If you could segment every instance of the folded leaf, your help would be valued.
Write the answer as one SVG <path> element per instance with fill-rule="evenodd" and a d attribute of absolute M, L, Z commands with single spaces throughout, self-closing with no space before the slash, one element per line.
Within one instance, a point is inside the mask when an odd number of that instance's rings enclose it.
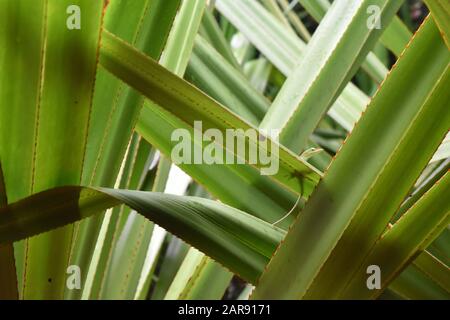
<path fill-rule="evenodd" d="M 98 188 L 62 187 L 37 194 L 0 209 L 0 244 L 18 240 L 38 234 L 97 214 L 110 207 L 123 203 L 127 205 L 199 249 L 248 282 L 255 283 L 262 273 L 270 258 L 284 236 L 285 231 L 241 211 L 213 201 L 195 197 L 182 197 L 156 193 Z M 397 288 L 403 288 L 403 284 L 412 287 L 416 285 L 407 279 Z M 217 267 L 213 263 L 210 271 L 216 273 Z M 225 280 L 227 272 L 217 271 L 223 276 Z M 183 290 L 183 288 L 171 288 L 176 291 Z M 425 281 L 422 285 L 428 286 Z"/>
<path fill-rule="evenodd" d="M 307 198 L 320 178 L 320 173 L 310 165 L 287 150 L 268 137 L 263 138 L 267 143 L 260 143 L 259 137 L 255 138 L 241 133 L 250 130 L 258 130 L 188 83 L 174 75 L 149 58 L 107 32 L 103 32 L 102 47 L 100 59 L 102 65 L 114 74 L 140 91 L 156 105 L 146 109 L 150 111 L 166 112 L 175 116 L 193 129 L 195 121 L 201 121 L 204 131 L 210 128 L 220 130 L 225 137 L 227 129 L 241 129 L 237 135 L 237 139 L 245 144 L 247 150 L 253 149 L 270 156 L 279 146 L 279 170 L 269 177 L 300 195 Z M 260 170 L 264 165 L 259 161 L 251 166 Z M 222 141 L 221 148 L 225 148 L 225 152 L 236 152 L 232 150 L 228 150 Z M 248 152 L 245 152 L 245 162 L 249 163 Z"/>
<path fill-rule="evenodd" d="M 103 188 L 62 187 L 37 194 L 0 209 L 0 243 L 6 243 L 23 239 L 91 216 L 97 213 L 122 203 L 126 204 L 157 224 L 163 226 L 169 231 L 191 244 L 245 279 L 254 282 L 271 255 L 277 244 L 281 240 L 283 231 L 241 211 L 214 201 L 195 197 L 182 197 L 156 193 L 108 189 Z"/>

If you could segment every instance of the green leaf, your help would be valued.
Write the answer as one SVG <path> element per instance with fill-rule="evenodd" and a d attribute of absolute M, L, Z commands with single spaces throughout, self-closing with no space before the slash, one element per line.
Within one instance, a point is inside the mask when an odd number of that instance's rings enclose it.
<path fill-rule="evenodd" d="M 186 300 L 222 300 L 223 297 L 233 277 L 233 273 L 224 268 L 218 263 L 207 257 L 206 258 L 206 262 L 202 265 L 201 272 L 193 279 L 190 281 L 195 280 L 184 293 L 185 294 L 181 297 Z"/>
<path fill-rule="evenodd" d="M 444 161 L 438 166 L 427 176 L 425 180 L 420 183 L 408 197 L 403 203 L 393 219 L 395 221 L 404 215 L 411 207 L 415 205 L 417 201 L 437 183 L 450 169 L 450 158 L 449 160 Z"/>
<path fill-rule="evenodd" d="M 202 24 L 201 32 L 208 40 L 221 55 L 232 65 L 236 68 L 240 67 L 233 53 L 216 20 L 213 14 L 210 10 L 205 10 L 203 17 Z"/>
<path fill-rule="evenodd" d="M 419 300 L 448 300 L 449 296 L 448 292 L 444 290 L 441 286 L 431 281 L 427 274 L 423 273 L 416 266 L 411 266 L 400 274 L 390 286 L 390 290 L 406 299 Z"/>
<path fill-rule="evenodd" d="M 426 4 L 430 10 L 438 26 L 442 33 L 442 35 L 447 46 L 450 50 L 450 3 L 445 0 L 425 0 Z"/>
<path fill-rule="evenodd" d="M 397 222 L 383 236 L 375 245 L 372 252 L 364 261 L 360 269 L 353 276 L 339 297 L 347 299 L 358 298 L 360 299 L 376 297 L 380 292 L 379 290 L 368 290 L 365 281 L 367 277 L 366 270 L 367 266 L 374 265 L 378 265 L 381 270 L 381 284 L 382 288 L 387 287 L 394 277 L 402 271 L 408 263 L 422 252 L 447 226 L 450 222 L 450 204 L 448 200 L 450 196 L 450 172 L 446 172 L 448 173 L 428 192 Z M 444 284 L 444 289 L 450 293 L 450 270 L 446 267 L 442 266 L 434 275 L 442 280 L 437 282 Z M 424 266 L 430 263 L 425 256 L 418 259 L 419 266 Z M 425 269 L 434 271 L 433 267 Z"/>
<path fill-rule="evenodd" d="M 228 204 L 251 213 L 269 222 L 277 221 L 287 213 L 292 207 L 296 201 L 295 197 L 273 182 L 270 178 L 261 176 L 259 172 L 250 167 L 239 165 L 210 165 L 200 164 L 198 165 L 181 165 L 182 169 L 193 177 L 208 189 L 212 194 Z M 162 113 L 149 109 L 144 109 L 142 115 L 141 122 L 137 129 L 150 141 L 167 155 L 171 153 L 174 144 L 169 140 L 173 130 L 182 128 L 191 129 L 183 122 L 166 112 Z M 288 226 L 294 215 L 292 215 L 282 222 L 282 226 Z M 252 181 L 252 185 L 248 185 L 248 181 Z M 216 179 L 209 179 L 212 175 Z"/>
<path fill-rule="evenodd" d="M 439 26 L 430 17 L 409 45 L 410 32 L 397 17 L 374 32 L 365 28 L 364 10 L 346 11 L 326 35 L 321 33 L 336 7 L 369 4 L 366 0 L 355 1 L 301 0 L 305 8 L 295 8 L 286 0 L 218 0 L 237 10 L 213 12 L 216 1 L 207 1 L 209 7 L 197 33 L 206 0 L 116 0 L 100 1 L 7 0 L 0 4 L 0 127 L 0 156 L 5 176 L 0 178 L 0 296 L 10 299 L 99 299 L 103 298 L 142 299 L 164 297 L 186 252 L 181 249 L 174 264 L 166 252 L 173 232 L 202 252 L 192 267 L 182 267 L 169 295 L 188 299 L 221 298 L 233 274 L 252 284 L 264 274 L 256 293 L 265 290 L 277 298 L 308 298 L 449 299 L 448 164 L 447 132 L 450 125 L 448 110 L 450 78 L 450 54 L 438 31 L 443 35 L 442 11 L 431 10 Z M 320 61 L 319 69 L 303 74 L 292 92 L 294 96 L 305 82 L 309 88 L 298 104 L 314 92 L 317 97 L 301 107 L 316 105 L 312 116 L 292 127 L 292 149 L 298 142 L 306 152 L 270 145 L 273 136 L 257 128 L 283 84 L 301 62 Z M 206 189 L 222 203 L 193 197 L 176 197 L 145 191 L 164 191 L 176 142 L 172 133 L 178 129 L 189 135 L 182 141 L 203 153 L 213 150 L 240 162 L 232 164 L 181 164 L 182 169 Z M 242 142 L 246 150 L 267 151 L 280 166 L 276 175 L 262 176 L 260 170 L 270 166 L 247 155 L 243 159 L 219 137 L 230 130 L 241 130 L 234 142 Z M 366 288 L 366 265 L 370 263 L 382 266 L 382 290 L 368 292 Z M 80 266 L 82 290 L 66 288 L 68 264 Z M 298 37 L 311 40 L 302 20 L 306 21 L 311 31 L 317 29 L 305 9 L 318 21 L 325 17 L 309 46 Z M 384 78 L 392 61 L 383 45 L 400 58 L 379 91 L 376 83 Z M 204 130 L 218 129 L 219 140 L 205 141 Z M 307 55 L 320 35 L 325 39 L 316 55 Z M 77 22 L 77 7 L 81 7 L 81 29 L 70 30 L 70 21 Z M 281 114 L 295 112 L 296 102 L 279 109 Z M 305 139 L 299 143 L 294 132 L 306 128 Z M 180 79 L 189 62 L 187 79 L 201 90 Z M 246 299 L 253 288 L 250 284 L 240 296 Z M 396 5 L 385 0 L 374 0 L 378 4 Z M 370 40 L 381 33 L 380 42 Z M 316 94 L 330 84 L 330 90 Z"/>
<path fill-rule="evenodd" d="M 106 279 L 106 272 L 111 264 L 112 254 L 115 249 L 115 246 L 120 235 L 129 216 L 131 209 L 125 206 L 121 206 L 113 209 L 104 216 L 101 229 L 105 229 L 105 235 L 101 238 L 101 230 L 96 243 L 96 247 L 101 246 L 101 250 L 96 249 L 90 263 L 88 276 L 92 279 L 91 284 L 87 279 L 83 289 L 83 298 L 98 299 L 103 292 Z M 149 171 L 145 169 L 150 167 L 150 163 L 155 159 L 156 151 L 143 139 L 135 132 L 129 146 L 123 166 L 119 175 L 121 178 L 115 186 L 122 189 L 136 189 L 140 190 L 143 186 L 146 179 L 152 180 L 155 170 Z M 97 258 L 97 261 L 91 261 Z M 98 254 L 98 258 L 94 256 Z"/>
<path fill-rule="evenodd" d="M 273 222 L 284 216 L 296 202 L 297 197 L 275 183 L 268 176 L 261 176 L 259 171 L 249 166 L 234 164 L 214 165 L 198 164 L 196 165 L 180 165 L 181 169 L 192 177 L 212 194 L 223 202 L 250 213 L 266 221 Z M 167 112 L 144 108 L 142 114 L 142 118 L 137 130 L 164 154 L 170 155 L 175 144 L 169 140 L 174 129 L 193 130 L 183 122 Z M 292 220 L 287 219 L 283 226 L 287 227 Z"/>
<path fill-rule="evenodd" d="M 430 246 L 427 250 L 429 250 L 431 254 L 441 260 L 445 265 L 450 266 L 450 249 L 448 245 L 450 238 L 450 231 L 448 227 L 447 227 L 437 239 Z"/>
<path fill-rule="evenodd" d="M 164 299 L 167 300 L 220 300 L 222 297 L 233 275 L 232 273 L 228 271 L 212 260 L 192 247 L 188 252 Z"/>
<path fill-rule="evenodd" d="M 13 244 L 0 244 L 0 283 L 2 284 L 0 287 L 0 300 L 17 300 L 19 297 L 17 283 L 17 279 L 15 263 L 14 250 Z M 0 207 L 6 206 L 7 202 L 6 191 L 4 183 L 2 167 L 0 161 Z"/>
<path fill-rule="evenodd" d="M 293 34 L 285 31 L 284 26 L 275 19 L 267 12 L 255 1 L 228 1 L 218 1 L 216 5 L 220 12 L 230 18 L 239 29 L 268 60 L 286 76 L 288 77 L 301 59 L 306 48 L 306 44 Z M 349 83 L 335 103 L 329 111 L 329 115 L 348 131 L 352 129 L 367 105 L 369 98 L 351 83 Z"/>
<path fill-rule="evenodd" d="M 365 1 L 353 0 L 355 1 L 334 2 L 319 26 L 302 57 L 301 62 L 293 71 L 283 86 L 261 124 L 261 129 L 277 128 L 281 129 L 280 142 L 297 153 L 303 152 L 306 148 L 307 140 L 331 105 L 354 75 L 369 51 L 375 44 L 381 34 L 380 30 L 373 28 L 360 28 L 367 22 L 367 9 L 371 4 L 380 7 L 380 14 L 383 21 L 390 21 L 401 5 L 401 1 L 392 1 L 383 0 L 375 1 L 369 0 Z"/>
<path fill-rule="evenodd" d="M 402 53 L 405 49 L 409 42 L 412 36 L 412 33 L 399 17 L 397 15 L 388 26 L 382 35 L 380 41 L 391 51 L 398 57 L 400 57 Z"/>
<path fill-rule="evenodd" d="M 96 83 L 83 174 L 82 182 L 88 185 L 113 187 L 116 181 L 117 175 L 144 101 L 143 97 L 137 92 L 127 86 L 103 69 L 100 69 Z M 155 59 L 159 58 L 163 50 L 174 19 L 181 1 L 144 0 L 132 1 L 121 1 L 113 0 L 108 6 L 105 17 L 105 27 L 124 39 Z M 79 266 L 82 270 L 87 270 L 96 245 L 96 240 L 104 218 L 102 215 L 98 215 L 75 226 L 70 264 Z M 80 299 L 82 290 L 66 290 L 66 299 Z M 87 271 L 82 273 L 82 284 L 84 282 Z M 126 11 L 127 15 L 122 14 Z"/>
<path fill-rule="evenodd" d="M 109 267 L 105 281 L 105 287 L 100 298 L 109 299 L 133 299 L 137 289 L 146 256 L 146 248 L 148 248 L 152 236 L 153 224 L 135 213 L 132 213 L 128 218 L 111 258 L 111 263 Z M 162 59 L 162 64 L 169 69 L 176 72 L 183 73 L 193 45 L 193 41 L 202 17 L 202 13 L 206 2 L 202 0 L 200 1 L 191 1 L 183 3 L 176 18 L 166 45 Z M 163 192 L 165 187 L 170 167 L 170 163 L 166 160 L 161 159 L 152 191 Z M 191 34 L 184 41 L 180 41 L 181 36 Z M 133 189 L 139 187 L 136 185 L 130 185 Z"/>
<path fill-rule="evenodd" d="M 400 56 L 404 49 L 408 43 L 412 35 L 406 25 L 396 16 L 388 25 L 382 35 L 380 40 L 387 48 L 393 52 L 397 57 Z M 309 14 L 318 22 L 323 18 L 331 5 L 328 0 L 301 0 L 300 2 L 304 7 Z"/>
<path fill-rule="evenodd" d="M 324 17 L 327 11 L 330 6 L 330 2 L 327 0 L 299 0 L 299 2 L 306 11 L 318 22 Z"/>
<path fill-rule="evenodd" d="M 127 147 L 144 101 L 139 93 L 128 87 L 105 70 L 100 68 L 95 90 L 92 120 L 90 127 L 87 155 L 87 163 L 85 164 L 83 180 L 88 184 L 113 186 L 120 168 Z M 128 43 L 140 50 L 154 59 L 158 60 L 162 54 L 180 4 L 180 0 L 171 1 L 153 0 L 123 1 L 112 0 L 108 7 L 105 18 L 105 28 Z M 122 15 L 125 10 L 127 15 Z"/>
<path fill-rule="evenodd" d="M 294 66 L 306 48 L 306 44 L 292 32 L 286 32 L 285 26 L 276 19 L 268 12 L 256 1 L 236 1 L 216 1 L 216 8 L 239 29 L 254 46 L 263 53 L 266 58 L 270 61 L 282 72 L 286 75 L 290 74 Z"/>
<path fill-rule="evenodd" d="M 19 298 L 17 284 L 17 280 L 15 264 L 14 253 L 14 249 L 13 244 L 4 244 L 0 246 L 0 281 L 2 285 L 0 289 L 0 300 L 16 300 Z"/>
<path fill-rule="evenodd" d="M 254 88 L 248 79 L 243 76 L 241 72 L 225 61 L 223 57 L 203 39 L 198 36 L 194 50 L 193 55 L 187 69 L 186 79 L 210 96 L 226 106 L 252 124 L 256 126 L 260 123 L 270 106 L 270 102 L 260 93 Z M 309 162 L 317 168 L 324 170 L 331 160 L 330 156 L 326 154 L 322 154 Z M 263 60 L 263 72 L 267 74 L 265 76 L 267 79 L 271 67 L 266 60 Z M 247 65 L 255 61 L 251 61 L 246 64 Z M 260 75 L 255 74 L 255 78 Z"/>
<path fill-rule="evenodd" d="M 444 140 L 442 144 L 436 153 L 431 161 L 432 162 L 436 162 L 441 160 L 450 158 L 450 133 Z"/>
<path fill-rule="evenodd" d="M 254 294 L 254 298 L 295 298 L 334 297 L 361 264 L 364 258 L 388 225 L 389 221 L 438 147 L 448 130 L 450 115 L 446 110 L 448 106 L 450 75 L 449 67 L 450 55 L 432 19 L 428 18 L 371 103 L 367 111 L 342 148 L 306 205 L 303 211 L 269 265 Z M 364 162 L 358 158 L 363 153 L 366 157 Z M 287 283 L 282 281 L 286 276 L 291 280 Z M 418 73 L 422 74 L 421 78 L 414 77 Z"/>
<path fill-rule="evenodd" d="M 161 300 L 164 298 L 176 275 L 178 270 L 183 262 L 186 255 L 189 250 L 189 246 L 181 240 L 175 236 L 171 236 L 167 249 L 163 257 L 159 273 L 156 275 L 153 288 L 153 290 L 150 300 Z"/>
<path fill-rule="evenodd" d="M 288 0 L 278 0 L 278 2 L 283 10 L 283 13 L 288 16 L 287 17 L 291 24 L 297 32 L 305 41 L 309 41 L 311 39 L 311 35 L 309 31 L 297 14 L 292 10 L 290 6 L 291 6 Z"/>
<path fill-rule="evenodd" d="M 56 228 L 100 212 L 112 206 L 125 203 L 143 214 L 148 218 L 178 235 L 225 266 L 248 282 L 255 283 L 263 271 L 271 256 L 285 234 L 285 231 L 251 216 L 243 212 L 213 201 L 194 197 L 183 197 L 145 192 L 75 187 L 64 187 L 37 194 L 6 207 L 0 209 L 0 213 L 7 213 L 0 216 L 0 243 L 13 241 Z M 210 274 L 220 274 L 225 283 L 229 274 L 215 264 L 212 264 L 202 281 L 208 279 Z M 180 286 L 173 284 L 172 293 L 185 289 L 184 285 Z M 406 285 L 414 287 L 414 283 L 406 280 Z M 217 284 L 213 292 L 218 292 L 221 285 Z M 177 277 L 183 279 L 183 272 Z"/>
<path fill-rule="evenodd" d="M 264 93 L 267 87 L 271 72 L 272 72 L 272 65 L 264 58 L 259 58 L 252 61 L 247 62 L 244 67 L 244 72 L 251 83 L 255 89 L 257 89 L 259 93 Z"/>
<path fill-rule="evenodd" d="M 193 53 L 186 72 L 186 79 L 211 96 L 230 108 L 234 112 L 256 126 L 264 116 L 270 105 L 269 101 L 253 87 L 248 85 L 249 83 L 245 76 L 240 72 L 235 69 L 216 51 L 202 38 L 199 35 L 196 39 Z"/>
<path fill-rule="evenodd" d="M 277 3 L 276 0 L 260 0 L 261 4 L 270 12 L 281 22 L 287 27 L 285 31 L 289 32 L 293 31 L 290 24 L 285 15 Z"/>
<path fill-rule="evenodd" d="M 414 265 L 425 274 L 430 278 L 437 284 L 438 284 L 450 294 L 450 272 L 449 267 L 432 255 L 426 251 L 418 256 L 414 261 Z"/>
<path fill-rule="evenodd" d="M 217 261 L 225 265 L 237 274 L 250 281 L 254 282 L 282 237 L 281 230 L 239 210 L 211 200 L 193 197 L 182 197 L 156 193 L 98 188 L 62 187 L 37 194 L 0 209 L 0 243 L 7 243 L 35 235 L 91 216 L 118 204 L 125 203 L 155 223 L 165 228 L 172 233 L 182 238 Z"/>
<path fill-rule="evenodd" d="M 256 129 L 209 97 L 186 82 L 172 74 L 147 57 L 138 52 L 109 33 L 104 33 L 100 61 L 108 70 L 123 80 L 131 84 L 154 103 L 151 108 L 145 108 L 143 114 L 158 113 L 162 116 L 174 116 L 185 124 L 178 124 L 175 128 L 182 128 L 189 124 L 193 131 L 195 121 L 201 121 L 204 129 L 214 128 L 219 130 L 224 134 L 226 129 L 241 129 L 245 131 L 249 129 Z M 279 166 L 279 172 L 269 177 L 306 198 L 320 178 L 320 174 L 310 165 L 300 159 L 281 146 L 279 152 L 280 161 Z M 271 149 L 270 145 L 278 146 L 267 137 L 267 147 L 257 141 L 254 137 L 246 138 L 242 135 L 238 135 L 238 139 L 246 143 L 246 150 L 250 147 L 256 150 L 263 150 L 270 155 Z M 142 120 L 138 127 L 138 131 L 146 138 L 145 130 L 154 130 L 153 125 L 143 128 Z M 263 165 L 259 161 L 253 167 L 260 169 Z M 142 117 L 149 121 L 156 121 L 154 117 Z M 236 164 L 236 168 L 245 168 L 246 166 Z M 171 150 L 161 150 L 167 154 L 170 154 Z M 170 140 L 171 130 L 165 141 Z M 149 141 L 160 149 L 153 141 Z M 248 154 L 245 160 L 248 162 Z"/>
<path fill-rule="evenodd" d="M 0 28 L 0 59 L 2 66 L 0 93 L 0 154 L 5 179 L 4 183 L 8 186 L 7 197 L 12 202 L 29 195 L 32 191 L 32 183 L 37 107 L 41 77 L 42 52 L 44 39 L 44 31 L 43 33 L 45 2 L 41 1 L 35 1 L 32 7 L 29 2 L 8 2 L 4 1 L 1 3 L 0 18 L 3 22 Z M 25 252 L 24 241 L 15 245 L 15 250 L 18 285 L 20 294 L 22 294 Z M 15 20 L 28 22 L 27 23 L 17 24 Z M 15 41 L 22 38 L 24 41 Z M 26 96 L 23 92 L 27 92 Z"/>
<path fill-rule="evenodd" d="M 76 184 L 80 183 L 86 146 L 88 126 L 90 116 L 103 8 L 103 1 L 76 0 L 46 1 L 4 1 L 0 4 L 1 20 L 5 22 L 1 27 L 0 61 L 3 61 L 0 95 L 1 143 L 0 153 L 4 169 L 6 188 L 12 192 L 7 196 L 12 202 L 33 192 L 64 184 Z M 25 244 L 25 255 L 23 259 L 26 267 L 18 266 L 18 272 L 24 272 L 24 278 L 21 284 L 24 298 L 61 298 L 65 286 L 66 266 L 69 256 L 71 242 L 72 226 L 65 229 L 27 240 Z M 70 19 L 76 19 L 73 12 L 68 10 L 70 5 L 76 5 L 81 11 L 81 29 L 70 29 Z"/>
<path fill-rule="evenodd" d="M 296 35 L 292 30 L 269 13 L 255 0 L 244 0 L 240 1 L 224 0 L 218 0 L 216 5 L 220 12 L 224 15 L 242 32 L 253 42 L 253 39 L 259 38 L 258 44 L 262 44 L 267 50 L 260 50 L 265 53 L 268 52 L 277 52 L 283 48 L 274 48 L 270 46 L 270 42 L 274 40 L 277 42 L 284 42 L 290 38 L 294 41 L 293 49 L 305 47 L 305 44 Z M 387 69 L 383 66 L 375 55 L 371 53 L 361 66 L 376 82 L 380 83 L 384 78 L 387 73 Z M 294 56 L 295 65 L 297 64 L 302 54 Z M 272 37 L 275 35 L 283 37 L 279 40 Z M 287 48 L 292 47 L 286 42 L 284 44 Z M 281 71 L 286 70 L 290 73 L 290 69 L 280 69 Z M 368 16 L 365 10 L 365 22 Z M 369 28 L 359 28 L 362 30 L 369 30 Z M 362 60 L 367 57 L 361 57 Z M 271 33 L 271 37 L 267 36 Z M 398 3 L 399 0 L 394 0 Z"/>

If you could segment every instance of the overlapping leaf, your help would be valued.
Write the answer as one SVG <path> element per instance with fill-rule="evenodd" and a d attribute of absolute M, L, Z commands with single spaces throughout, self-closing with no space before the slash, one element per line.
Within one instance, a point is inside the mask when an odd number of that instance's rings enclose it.
<path fill-rule="evenodd" d="M 450 55 L 433 21 L 428 18 L 374 99 L 360 122 L 330 167 L 325 178 L 320 183 L 282 245 L 275 255 L 255 292 L 255 298 L 270 298 L 335 297 L 363 260 L 388 225 L 389 221 L 447 133 L 450 121 L 447 104 L 449 97 L 448 87 L 450 79 L 449 65 Z M 366 154 L 366 161 L 359 161 L 360 154 Z M 289 283 L 283 283 L 281 276 L 290 278 Z M 421 78 L 413 78 L 418 71 L 422 74 Z M 415 79 L 412 91 L 410 79 Z M 419 71 L 417 61 L 421 61 Z"/>
<path fill-rule="evenodd" d="M 0 6 L 0 18 L 3 22 L 0 31 L 0 58 L 2 69 L 0 80 L 0 151 L 9 201 L 15 201 L 32 193 L 56 186 L 80 183 L 86 147 L 88 127 L 91 111 L 93 86 L 96 72 L 100 32 L 104 1 L 77 0 L 73 1 L 22 0 L 18 1 L 1 1 Z M 72 226 L 29 240 L 16 246 L 17 267 L 22 296 L 26 298 L 61 298 L 65 283 L 66 267 L 71 245 Z M 81 19 L 79 27 L 76 19 Z"/>

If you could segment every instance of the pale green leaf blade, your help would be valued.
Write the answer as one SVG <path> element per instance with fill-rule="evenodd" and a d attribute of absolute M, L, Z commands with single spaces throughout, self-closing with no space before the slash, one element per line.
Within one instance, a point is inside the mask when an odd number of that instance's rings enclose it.
<path fill-rule="evenodd" d="M 438 26 L 442 33 L 442 35 L 449 49 L 450 49 L 450 2 L 446 0 L 425 0 L 426 4 L 430 10 Z"/>
<path fill-rule="evenodd" d="M 194 248 L 191 248 L 188 252 L 173 281 L 164 299 L 167 300 L 220 300 L 222 297 L 233 275 L 233 274 Z"/>
<path fill-rule="evenodd" d="M 377 94 L 365 114 L 328 170 L 326 177 L 320 183 L 294 226 L 272 261 L 255 292 L 254 298 L 283 297 L 301 298 L 307 294 L 311 296 L 332 297 L 339 291 L 387 226 L 390 219 L 439 145 L 448 130 L 450 113 L 446 112 L 449 91 L 445 89 L 450 81 L 449 63 L 450 54 L 445 46 L 433 21 L 428 19 Z M 424 77 L 417 78 L 412 91 L 410 81 L 418 71 L 418 60 Z M 280 275 L 288 274 L 291 281 L 280 287 Z M 361 154 L 366 154 L 366 161 L 358 161 Z M 418 154 L 411 145 L 421 149 Z M 409 164 L 407 171 L 404 162 Z M 287 258 L 290 262 L 286 268 Z M 391 105 L 398 106 L 394 110 Z M 387 124 L 386 117 L 390 119 Z"/>
<path fill-rule="evenodd" d="M 112 256 L 112 261 L 105 280 L 106 285 L 103 291 L 102 299 L 133 299 L 140 279 L 142 269 L 146 255 L 146 249 L 149 245 L 151 240 L 153 225 L 144 218 L 133 213 L 128 218 L 127 223 L 118 241 Z M 180 8 L 167 41 L 161 63 L 170 70 L 183 74 L 193 46 L 193 42 L 199 26 L 204 8 L 206 4 L 204 0 L 198 1 L 187 1 L 183 2 Z M 171 163 L 161 157 L 152 191 L 157 192 L 162 192 L 164 191 Z M 136 188 L 136 185 L 127 187 Z"/>
<path fill-rule="evenodd" d="M 240 129 L 244 131 L 255 128 L 203 93 L 169 72 L 150 59 L 107 32 L 103 36 L 100 61 L 108 70 L 126 82 L 131 83 L 148 98 L 156 104 L 163 107 L 165 111 L 175 115 L 193 128 L 195 121 L 202 121 L 202 125 L 205 130 L 211 128 L 217 129 L 223 132 L 224 136 L 227 129 Z M 320 178 L 320 174 L 310 165 L 297 157 L 281 146 L 279 152 L 280 159 L 279 170 L 271 178 L 295 192 L 307 197 Z M 240 136 L 238 138 L 244 140 L 247 145 L 258 150 L 262 149 L 270 155 L 278 148 L 278 144 L 267 137 L 265 144 L 258 143 L 259 138 Z M 264 166 L 258 161 L 253 166 L 260 169 Z M 248 156 L 246 155 L 246 162 L 248 163 Z"/>
<path fill-rule="evenodd" d="M 390 50 L 397 56 L 400 56 L 410 39 L 412 35 L 405 24 L 396 16 L 391 23 L 389 23 L 386 29 L 383 33 L 381 37 L 381 42 Z M 328 0 L 301 0 L 300 2 L 304 7 L 309 14 L 318 22 L 323 18 L 331 5 Z"/>
<path fill-rule="evenodd" d="M 239 29 L 266 58 L 287 77 L 291 74 L 293 70 L 299 62 L 306 48 L 306 44 L 297 37 L 288 32 L 284 32 L 284 26 L 275 19 L 267 12 L 255 1 L 228 1 L 218 1 L 216 5 L 219 11 L 230 19 Z M 351 130 L 365 108 L 369 98 L 354 85 L 350 83 L 344 90 L 343 93 L 329 111 L 329 115 L 348 131 Z"/>
<path fill-rule="evenodd" d="M 438 150 L 431 161 L 432 162 L 436 162 L 441 160 L 450 158 L 450 134 L 448 134 L 447 137 L 446 137 Z"/>
<path fill-rule="evenodd" d="M 390 1 L 383 0 L 377 1 L 335 1 L 322 21 L 304 53 L 300 64 L 296 67 L 288 78 L 265 117 L 260 126 L 262 129 L 277 128 L 281 129 L 280 142 L 297 153 L 303 152 L 306 148 L 306 142 L 324 115 L 350 79 L 352 78 L 371 48 L 373 47 L 381 34 L 381 30 L 374 28 L 361 28 L 367 22 L 367 9 L 371 4 L 380 8 L 380 14 L 383 21 L 390 21 L 401 5 L 400 0 Z"/>
<path fill-rule="evenodd" d="M 96 83 L 88 137 L 86 157 L 84 163 L 82 183 L 90 185 L 113 187 L 140 111 L 144 101 L 143 97 L 111 75 L 105 69 L 100 69 Z M 179 6 L 180 1 L 145 0 L 133 1 L 119 1 L 115 0 L 110 2 L 107 8 L 105 18 L 105 27 L 124 39 L 155 59 L 159 58 L 162 52 Z M 70 264 L 79 266 L 83 270 L 87 270 L 95 247 L 97 236 L 103 221 L 104 216 L 98 215 L 75 226 Z M 66 290 L 66 299 L 80 299 L 82 290 Z M 82 272 L 82 283 L 84 283 L 87 272 Z M 127 15 L 122 14 L 126 11 Z"/>
<path fill-rule="evenodd" d="M 0 146 L 0 154 L 2 161 L 5 183 L 8 187 L 7 194 L 9 201 L 13 202 L 29 195 L 32 191 L 32 183 L 37 109 L 39 97 L 39 88 L 41 84 L 41 72 L 43 55 L 44 33 L 45 1 L 34 1 L 32 6 L 28 1 L 1 2 L 0 18 L 3 22 L 0 28 L 0 62 L 2 66 L 0 93 L 0 119 L 1 123 Z M 15 243 L 15 252 L 19 293 L 22 294 L 23 282 L 23 273 L 25 254 L 25 242 Z M 18 25 L 15 20 L 28 22 Z M 26 96 L 23 92 L 27 92 Z"/>
<path fill-rule="evenodd" d="M 6 21 L 1 30 L 2 48 L 0 61 L 8 70 L 3 72 L 1 99 L 2 145 L 0 152 L 5 171 L 6 188 L 11 191 L 10 202 L 34 192 L 66 183 L 80 183 L 86 145 L 88 126 L 92 101 L 92 94 L 97 64 L 97 56 L 104 1 L 91 2 L 87 0 L 63 1 L 5 1 L 1 2 L 2 21 Z M 71 226 L 66 229 L 28 240 L 25 245 L 26 257 L 20 257 L 17 261 L 24 261 L 26 268 L 18 267 L 18 272 L 24 272 L 23 286 L 23 298 L 61 298 L 65 285 L 66 267 L 71 241 Z M 11 107 L 16 110 L 17 114 L 10 120 Z M 56 256 L 50 255 L 55 251 L 60 253 Z M 9 140 L 15 134 L 16 141 Z M 18 81 L 10 78 L 14 74 Z M 3 139 L 9 139 L 6 146 Z M 11 106 L 12 101 L 18 106 Z"/>
<path fill-rule="evenodd" d="M 259 171 L 249 166 L 235 164 L 213 165 L 203 164 L 189 165 L 180 165 L 180 168 L 192 177 L 215 197 L 225 203 L 250 213 L 264 220 L 272 223 L 284 216 L 292 207 L 296 201 L 296 196 L 278 185 L 274 184 L 273 180 L 266 176 L 261 176 Z M 175 129 L 193 130 L 186 123 L 163 110 L 144 108 L 141 116 L 141 120 L 136 130 L 164 154 L 169 156 L 176 144 L 170 140 L 171 135 Z M 293 217 L 289 217 L 282 225 L 287 228 Z"/>
<path fill-rule="evenodd" d="M 232 51 L 230 46 L 220 28 L 220 27 L 215 19 L 214 14 L 209 10 L 205 10 L 203 17 L 202 23 L 201 34 L 203 34 L 214 47 L 228 62 L 236 68 L 240 67 Z"/>
<path fill-rule="evenodd" d="M 248 85 L 248 81 L 244 75 L 235 69 L 216 51 L 200 36 L 196 38 L 194 50 L 186 72 L 186 79 L 208 94 L 227 106 L 233 111 L 254 125 L 257 125 L 269 108 L 270 104 L 268 100 L 254 88 Z"/>

